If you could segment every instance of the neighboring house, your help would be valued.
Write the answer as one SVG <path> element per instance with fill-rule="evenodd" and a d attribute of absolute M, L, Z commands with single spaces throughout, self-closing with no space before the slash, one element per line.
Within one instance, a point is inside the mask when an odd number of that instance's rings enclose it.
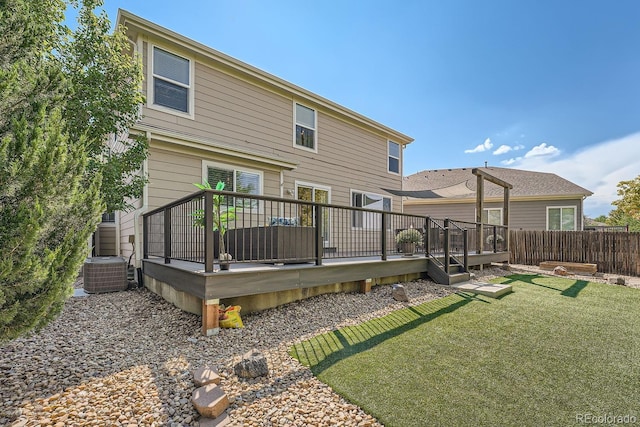
<path fill-rule="evenodd" d="M 514 186 L 510 193 L 509 228 L 516 230 L 583 230 L 583 200 L 594 193 L 554 174 L 506 168 L 486 167 L 480 169 Z M 440 218 L 446 217 L 462 221 L 476 222 L 476 193 L 477 177 L 472 174 L 472 168 L 460 168 L 422 171 L 404 178 L 403 191 L 395 193 L 404 195 L 403 205 L 405 213 L 424 215 Z M 504 224 L 503 212 L 503 188 L 486 181 L 484 187 L 485 196 L 484 201 L 483 223 L 499 225 Z"/>
<path fill-rule="evenodd" d="M 227 183 L 227 190 L 239 192 L 401 212 L 402 199 L 381 188 L 400 190 L 402 186 L 402 154 L 404 146 L 412 142 L 412 138 L 302 88 L 121 9 L 116 24 L 125 26 L 133 50 L 142 57 L 144 65 L 144 83 L 142 89 L 146 97 L 140 122 L 130 131 L 145 134 L 149 142 L 149 156 L 143 171 L 149 178 L 142 199 L 135 202 L 136 211 L 125 213 L 117 212 L 112 225 L 117 235 L 117 254 L 128 256 L 131 252 L 130 235 L 135 235 L 136 260 L 140 260 L 141 214 L 197 191 L 193 184 L 207 180 L 213 184 L 220 180 Z"/>

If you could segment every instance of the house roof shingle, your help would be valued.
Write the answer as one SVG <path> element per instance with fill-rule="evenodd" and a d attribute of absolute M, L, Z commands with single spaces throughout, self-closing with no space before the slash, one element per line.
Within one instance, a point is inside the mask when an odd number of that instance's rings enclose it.
<path fill-rule="evenodd" d="M 475 198 L 477 178 L 472 172 L 472 168 L 425 170 L 404 178 L 402 195 L 412 198 L 421 199 L 452 198 L 457 199 Z M 485 167 L 480 169 L 496 177 L 513 185 L 510 195 L 515 198 L 538 197 L 589 196 L 594 193 L 553 173 L 538 172 L 516 169 L 492 167 Z M 485 181 L 485 198 L 501 198 L 503 194 L 503 188 L 490 182 Z"/>

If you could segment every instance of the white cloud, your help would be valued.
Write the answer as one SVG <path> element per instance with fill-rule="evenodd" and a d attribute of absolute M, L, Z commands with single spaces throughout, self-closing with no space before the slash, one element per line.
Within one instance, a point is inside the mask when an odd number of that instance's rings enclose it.
<path fill-rule="evenodd" d="M 492 153 L 494 154 L 492 155 L 498 155 L 505 154 L 511 151 L 513 148 L 507 145 L 502 145 Z"/>
<path fill-rule="evenodd" d="M 613 209 L 611 202 L 618 199 L 617 192 L 617 185 L 620 181 L 632 179 L 640 174 L 640 132 L 618 139 L 601 142 L 574 153 L 561 153 L 555 147 L 542 144 L 526 153 L 546 151 L 554 156 L 542 155 L 532 155 L 506 160 L 501 164 L 521 169 L 554 173 L 595 193 L 586 198 L 584 204 L 586 214 L 592 218 L 602 214 L 607 214 Z"/>
<path fill-rule="evenodd" d="M 526 158 L 545 156 L 554 156 L 560 153 L 559 149 L 552 145 L 547 145 L 546 143 L 542 143 L 539 145 L 534 147 L 523 156 Z"/>
<path fill-rule="evenodd" d="M 525 146 L 521 144 L 517 145 L 513 147 L 511 148 L 516 151 L 521 150 L 525 148 Z"/>
<path fill-rule="evenodd" d="M 494 146 L 491 142 L 490 138 L 487 138 L 484 142 L 484 143 L 477 146 L 473 149 L 469 149 L 464 151 L 466 153 L 476 153 L 483 152 L 489 150 Z"/>
<path fill-rule="evenodd" d="M 517 158 L 513 158 L 501 161 L 501 164 L 508 166 L 514 164 L 518 162 L 523 158 L 519 157 Z"/>

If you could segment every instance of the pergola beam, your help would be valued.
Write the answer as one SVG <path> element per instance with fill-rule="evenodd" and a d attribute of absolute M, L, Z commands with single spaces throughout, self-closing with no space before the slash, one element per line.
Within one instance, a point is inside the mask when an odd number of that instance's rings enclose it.
<path fill-rule="evenodd" d="M 510 191 L 513 187 L 513 185 L 490 174 L 478 168 L 473 168 L 472 173 L 477 176 L 476 201 L 476 223 L 480 224 L 477 230 L 476 251 L 478 254 L 482 254 L 483 240 L 483 230 L 482 217 L 484 202 L 484 179 L 499 186 L 503 187 L 504 191 L 503 208 L 503 225 L 507 227 L 508 231 L 509 219 Z M 507 232 L 505 238 L 507 251 L 509 249 L 509 233 Z"/>

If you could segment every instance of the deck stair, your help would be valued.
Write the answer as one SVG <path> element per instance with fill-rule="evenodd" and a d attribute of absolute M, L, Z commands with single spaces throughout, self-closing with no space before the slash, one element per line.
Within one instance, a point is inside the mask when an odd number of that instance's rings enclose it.
<path fill-rule="evenodd" d="M 442 259 L 434 258 L 428 260 L 427 273 L 436 283 L 448 285 L 452 285 L 458 283 L 465 282 L 470 280 L 470 273 L 465 270 L 464 266 L 453 257 L 450 257 L 449 272 L 447 273 L 444 267 L 444 263 Z"/>

